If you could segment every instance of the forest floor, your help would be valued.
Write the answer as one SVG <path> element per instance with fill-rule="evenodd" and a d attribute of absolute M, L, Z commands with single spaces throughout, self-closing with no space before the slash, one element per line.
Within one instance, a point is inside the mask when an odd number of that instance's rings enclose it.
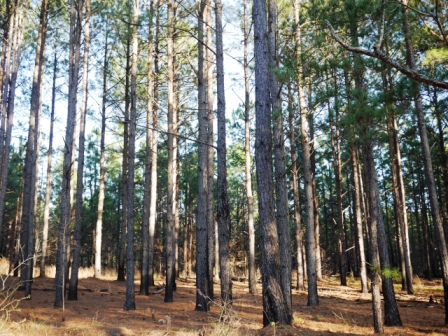
<path fill-rule="evenodd" d="M 19 301 L 17 307 L 6 313 L 0 309 L 0 335 L 93 335 L 97 336 L 110 335 L 237 335 L 364 335 L 373 333 L 371 294 L 362 296 L 359 291 L 359 282 L 352 280 L 348 287 L 337 286 L 337 279 L 330 279 L 319 282 L 319 295 L 320 305 L 316 307 L 307 307 L 307 293 L 293 290 L 293 327 L 272 326 L 262 329 L 262 310 L 261 283 L 257 295 L 248 295 L 247 282 L 234 282 L 233 287 L 234 301 L 233 315 L 226 324 L 219 323 L 220 311 L 218 304 L 212 303 L 210 311 L 206 313 L 194 311 L 195 303 L 195 279 L 178 279 L 173 303 L 164 303 L 164 292 L 148 296 L 136 295 L 136 311 L 124 311 L 123 306 L 125 299 L 125 283 L 106 278 L 102 279 L 89 278 L 79 279 L 79 288 L 78 301 L 66 302 L 65 310 L 53 308 L 54 296 L 53 278 L 35 278 L 33 285 L 32 299 Z M 404 327 L 385 327 L 386 333 L 392 335 L 448 335 L 448 327 L 444 327 L 444 316 L 443 293 L 440 280 L 428 281 L 416 278 L 415 287 L 416 295 L 408 295 L 396 287 L 398 304 Z M 23 297 L 23 292 L 15 291 L 8 299 Z M 215 285 L 215 295 L 219 297 L 219 285 Z M 136 294 L 139 287 L 136 281 Z M 15 278 L 10 279 L 17 282 Z"/>

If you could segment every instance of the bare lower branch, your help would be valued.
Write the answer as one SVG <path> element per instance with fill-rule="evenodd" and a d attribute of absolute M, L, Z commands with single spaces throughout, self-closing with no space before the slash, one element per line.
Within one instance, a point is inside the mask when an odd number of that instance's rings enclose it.
<path fill-rule="evenodd" d="M 335 33 L 333 28 L 331 24 L 326 20 L 325 21 L 330 30 L 331 35 L 343 48 L 351 52 L 364 55 L 378 59 L 388 64 L 402 73 L 408 77 L 416 81 L 433 86 L 448 89 L 448 82 L 441 81 L 426 76 L 398 63 L 398 62 L 389 57 L 383 53 L 381 51 L 376 45 L 373 52 L 367 49 L 356 47 L 350 45 L 342 39 Z"/>

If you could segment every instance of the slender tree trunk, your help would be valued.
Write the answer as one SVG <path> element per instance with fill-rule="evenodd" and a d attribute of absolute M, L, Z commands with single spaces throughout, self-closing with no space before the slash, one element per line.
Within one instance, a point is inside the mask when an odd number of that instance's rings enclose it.
<path fill-rule="evenodd" d="M 149 254 L 148 259 L 148 286 L 154 286 L 154 248 L 155 230 L 157 215 L 157 173 L 158 159 L 157 155 L 158 133 L 158 99 L 159 67 L 158 63 L 159 47 L 159 37 L 160 27 L 159 23 L 160 17 L 159 5 L 160 1 L 157 0 L 156 7 L 157 12 L 156 17 L 155 56 L 154 54 L 154 77 L 153 104 L 152 113 L 153 111 L 152 124 L 151 153 L 152 153 L 151 162 L 151 186 L 150 197 L 149 220 L 149 238 L 148 250 Z"/>
<path fill-rule="evenodd" d="M 1 103 L 0 152 L 0 233 L 2 231 L 4 216 L 5 197 L 8 177 L 8 171 L 14 115 L 14 110 L 15 94 L 18 71 L 21 57 L 21 50 L 23 42 L 24 32 L 27 20 L 28 9 L 30 4 L 30 0 L 26 1 L 21 1 L 11 12 L 9 18 L 9 23 L 4 33 L 8 36 L 4 48 L 6 48 L 2 66 L 4 70 L 2 75 L 3 89 L 1 96 Z"/>
<path fill-rule="evenodd" d="M 420 139 L 422 147 L 423 161 L 431 209 L 431 212 L 438 241 L 440 257 L 442 265 L 444 289 L 445 315 L 445 324 L 448 325 L 448 251 L 444 234 L 443 221 L 438 200 L 437 195 L 431 156 L 426 127 L 419 84 L 416 82 L 412 82 L 412 87 L 414 95 L 415 109 L 416 109 Z M 407 4 L 407 0 L 402 0 L 403 5 L 403 32 L 405 37 L 407 58 L 409 66 L 413 72 L 417 70 L 411 36 L 408 18 Z"/>
<path fill-rule="evenodd" d="M 443 119 L 444 112 L 443 105 L 439 104 L 438 94 L 438 90 L 434 86 L 432 94 L 432 103 L 434 107 L 437 123 L 437 130 L 438 132 L 437 137 L 439 148 L 440 165 L 441 165 L 442 172 L 441 176 L 442 180 L 442 186 L 439 187 L 440 193 L 441 212 L 443 217 L 445 233 L 445 237 L 447 236 L 448 222 L 447 204 L 448 202 L 448 169 L 446 168 L 448 165 L 448 155 L 445 148 L 444 130 Z"/>
<path fill-rule="evenodd" d="M 57 49 L 55 43 L 54 50 L 53 80 L 52 85 L 52 98 L 50 121 L 50 127 L 49 140 L 48 151 L 46 183 L 46 187 L 44 209 L 43 238 L 42 236 L 42 254 L 40 262 L 40 276 L 45 278 L 46 274 L 45 268 L 47 256 L 48 237 L 49 225 L 50 200 L 51 186 L 51 177 L 53 150 L 53 141 L 55 113 L 56 91 L 57 67 L 58 60 L 57 59 Z"/>
<path fill-rule="evenodd" d="M 230 238 L 230 213 L 227 189 L 226 154 L 226 120 L 225 115 L 226 107 L 224 77 L 224 63 L 223 40 L 222 13 L 222 5 L 221 0 L 215 0 L 216 34 L 217 92 L 217 103 L 218 109 L 217 113 L 218 129 L 217 155 L 218 163 L 218 207 L 217 211 L 218 223 L 220 274 L 221 284 L 221 305 L 222 313 L 225 317 L 231 311 L 232 303 L 232 286 L 230 274 L 230 262 L 229 258 L 230 250 L 229 244 Z"/>
<path fill-rule="evenodd" d="M 244 108 L 245 112 L 245 166 L 246 186 L 247 208 L 248 235 L 249 237 L 249 294 L 257 294 L 257 286 L 255 256 L 255 239 L 254 216 L 254 210 L 252 186 L 251 160 L 250 145 L 250 108 L 249 65 L 248 49 L 249 37 L 249 29 L 247 15 L 248 17 L 247 0 L 243 0 L 244 9 L 243 16 L 244 46 L 244 58 L 243 62 L 244 66 L 245 94 Z"/>
<path fill-rule="evenodd" d="M 129 202 L 128 195 L 127 190 L 128 192 L 129 156 L 129 146 L 130 137 L 129 139 L 130 113 L 130 97 L 129 92 L 130 86 L 131 40 L 128 36 L 126 43 L 127 44 L 126 61 L 126 67 L 125 74 L 126 72 L 125 87 L 125 98 L 124 121 L 123 126 L 124 130 L 123 137 L 123 146 L 122 183 L 122 219 L 120 223 L 120 234 L 118 246 L 118 270 L 117 281 L 125 281 L 125 256 L 126 242 L 128 223 L 127 225 L 128 215 L 127 217 Z"/>
<path fill-rule="evenodd" d="M 74 147 L 74 133 L 76 122 L 76 113 L 80 52 L 81 19 L 78 15 L 81 11 L 82 2 L 78 0 L 72 0 L 70 7 L 70 40 L 69 63 L 69 83 L 68 108 L 64 151 L 61 196 L 60 223 L 58 229 L 58 240 L 56 258 L 56 273 L 55 282 L 56 290 L 54 306 L 58 308 L 64 307 L 65 283 L 67 278 L 68 264 L 68 249 L 69 241 L 67 238 L 70 231 L 71 210 L 72 178 L 74 162 L 74 157 L 73 153 Z"/>
<path fill-rule="evenodd" d="M 359 170 L 359 156 L 357 147 L 352 144 L 351 151 L 352 156 L 354 195 L 354 207 L 356 226 L 356 235 L 357 241 L 359 248 L 360 272 L 361 282 L 361 292 L 364 294 L 368 294 L 367 272 L 365 252 L 364 241 L 363 229 L 362 222 L 361 199 L 361 192 Z"/>
<path fill-rule="evenodd" d="M 342 187 L 341 183 L 342 179 L 342 168 L 340 139 L 339 116 L 339 109 L 338 105 L 339 103 L 337 98 L 335 98 L 335 120 L 330 120 L 331 134 L 331 143 L 333 155 L 333 165 L 335 177 L 336 200 L 337 216 L 338 238 L 338 243 L 337 245 L 339 258 L 340 272 L 340 280 L 341 286 L 347 286 L 347 282 L 346 278 L 347 272 L 347 263 L 345 235 L 342 198 Z M 337 88 L 334 89 L 337 93 Z"/>
<path fill-rule="evenodd" d="M 154 15 L 154 1 L 150 1 L 149 17 L 150 27 L 148 39 L 148 60 L 147 65 L 148 69 L 147 76 L 147 104 L 146 127 L 146 138 L 145 161 L 145 176 L 144 193 L 143 208 L 142 231 L 142 256 L 141 271 L 140 294 L 143 295 L 148 295 L 149 285 L 149 269 L 148 265 L 149 253 L 149 223 L 150 219 L 151 185 L 152 172 L 151 168 L 152 150 L 152 141 L 154 129 L 153 114 L 153 68 L 153 42 L 154 28 L 152 23 Z"/>
<path fill-rule="evenodd" d="M 268 0 L 268 34 L 270 73 L 270 90 L 271 106 L 273 118 L 274 155 L 275 175 L 277 222 L 277 229 L 279 236 L 279 242 L 281 269 L 282 278 L 281 283 L 282 288 L 288 308 L 291 314 L 292 305 L 291 282 L 291 261 L 290 240 L 288 199 L 286 181 L 286 159 L 285 157 L 283 120 L 279 84 L 275 73 L 278 63 L 276 36 L 277 30 L 277 8 L 275 0 Z"/>
<path fill-rule="evenodd" d="M 136 135 L 137 113 L 137 79 L 138 45 L 138 33 L 139 7 L 139 0 L 133 0 L 133 21 L 134 27 L 132 27 L 132 56 L 131 79 L 131 96 L 129 128 L 128 180 L 127 190 L 128 204 L 126 216 L 127 216 L 127 228 L 126 251 L 126 299 L 123 309 L 127 311 L 136 309 L 135 300 L 134 277 L 134 202 L 135 186 L 134 182 L 135 168 L 135 143 Z"/>
<path fill-rule="evenodd" d="M 381 213 L 380 204 L 377 202 L 370 202 L 370 210 L 371 216 L 369 222 L 370 229 L 369 250 L 371 265 L 371 281 L 372 301 L 372 305 L 374 325 L 374 329 L 375 333 L 384 333 L 384 323 L 383 312 L 381 306 L 381 295 L 380 290 L 381 272 L 379 252 L 378 251 L 380 247 L 378 241 L 378 228 L 377 223 L 378 217 Z M 374 193 L 378 193 L 378 198 L 379 196 L 378 185 L 375 168 L 372 148 L 363 151 L 367 179 L 366 184 L 369 192 L 372 188 L 371 184 L 375 184 L 376 188 L 373 187 Z M 370 181 L 375 178 L 375 181 Z"/>
<path fill-rule="evenodd" d="M 206 38 L 205 63 L 206 80 L 207 102 L 207 118 L 208 122 L 207 135 L 207 184 L 208 188 L 207 199 L 207 248 L 208 252 L 207 254 L 208 290 L 208 297 L 212 302 L 214 299 L 214 289 L 213 280 L 214 276 L 213 272 L 214 264 L 214 244 L 215 234 L 214 225 L 215 221 L 214 208 L 214 164 L 213 129 L 214 120 L 213 107 L 213 65 L 214 61 L 212 55 L 212 31 L 211 10 L 212 2 L 208 1 L 206 8 L 206 18 L 205 16 L 204 21 L 206 32 Z"/>
<path fill-rule="evenodd" d="M 108 31 L 107 29 L 106 34 L 103 67 L 103 85 L 102 100 L 101 123 L 100 157 L 100 167 L 99 186 L 97 215 L 97 219 L 95 229 L 95 243 L 94 247 L 95 255 L 95 272 L 94 274 L 95 278 L 100 278 L 102 274 L 102 237 L 103 217 L 105 193 L 105 144 L 106 122 L 107 89 L 108 56 Z"/>
<path fill-rule="evenodd" d="M 38 169 L 37 165 L 38 161 L 39 141 L 39 124 L 42 100 L 42 85 L 44 73 L 44 58 L 48 20 L 48 4 L 46 0 L 43 0 L 41 4 L 36 51 L 31 97 L 29 127 L 24 172 L 24 181 L 22 207 L 21 239 L 21 243 L 23 247 L 23 263 L 21 269 L 21 281 L 25 288 L 25 297 L 31 298 L 31 288 L 33 273 L 35 246 L 36 191 Z"/>
<path fill-rule="evenodd" d="M 173 293 L 175 289 L 175 278 L 176 274 L 175 265 L 175 226 L 176 204 L 177 154 L 177 139 L 175 135 L 177 134 L 177 112 L 175 111 L 174 74 L 173 54 L 174 34 L 174 4 L 172 0 L 168 0 L 167 19 L 167 67 L 168 77 L 167 81 L 168 91 L 168 171 L 167 198 L 167 219 L 165 235 L 166 247 L 166 277 L 165 302 L 174 302 Z"/>
<path fill-rule="evenodd" d="M 294 213 L 295 235 L 296 243 L 297 247 L 296 251 L 297 265 L 297 277 L 296 290 L 304 291 L 303 253 L 302 255 L 303 239 L 303 233 L 301 219 L 300 199 L 299 190 L 299 182 L 297 164 L 297 150 L 295 141 L 294 120 L 294 113 L 292 91 L 290 84 L 288 87 L 288 100 L 289 122 L 289 137 L 290 145 L 291 167 L 292 181 L 294 205 Z"/>
<path fill-rule="evenodd" d="M 81 232 L 84 182 L 83 183 L 84 172 L 85 150 L 85 130 L 88 94 L 88 77 L 89 57 L 90 35 L 90 0 L 85 0 L 84 43 L 83 67 L 82 92 L 82 100 L 80 110 L 80 119 L 79 142 L 78 157 L 77 176 L 76 199 L 76 207 L 73 246 L 73 258 L 71 268 L 71 274 L 68 295 L 68 300 L 77 300 L 78 272 L 80 265 Z"/>
<path fill-rule="evenodd" d="M 401 155 L 398 137 L 398 132 L 396 118 L 393 109 L 393 97 L 391 96 L 393 89 L 392 79 L 390 69 L 385 66 L 382 76 L 385 93 L 385 99 L 387 115 L 387 124 L 389 147 L 389 151 L 391 162 L 395 208 L 398 233 L 399 231 L 398 239 L 401 263 L 401 267 L 403 280 L 403 290 L 407 290 L 409 295 L 413 293 L 413 287 L 412 280 L 413 274 L 410 256 L 409 235 L 407 218 L 406 201 L 403 178 L 401 160 Z"/>
<path fill-rule="evenodd" d="M 266 4 L 264 0 L 254 0 L 253 5 L 254 33 L 255 75 L 256 136 L 255 151 L 258 190 L 260 238 L 262 274 L 263 320 L 263 325 L 266 326 L 272 323 L 291 324 L 291 314 L 281 286 L 281 273 L 278 236 L 274 208 L 274 198 L 272 152 L 271 111 L 269 89 L 269 83 L 268 30 L 266 19 Z"/>
<path fill-rule="evenodd" d="M 197 210 L 196 233 L 196 286 L 197 290 L 196 297 L 196 305 L 195 310 L 200 311 L 208 311 L 208 304 L 207 299 L 209 280 L 208 282 L 207 259 L 207 196 L 208 192 L 207 177 L 207 130 L 208 126 L 207 113 L 206 79 L 204 59 L 205 52 L 204 49 L 204 26 L 205 12 L 208 0 L 201 0 L 200 4 L 198 22 L 198 141 L 198 189 Z"/>
<path fill-rule="evenodd" d="M 370 207 L 370 214 L 371 228 L 375 226 L 377 232 L 378 248 L 382 274 L 382 286 L 384 299 L 385 319 L 385 325 L 392 326 L 401 326 L 402 324 L 395 297 L 392 278 L 390 274 L 391 266 L 389 259 L 389 254 L 387 246 L 387 241 L 385 227 L 382 213 L 381 211 L 380 196 L 378 184 L 378 179 L 375 166 L 373 150 L 373 145 L 371 141 L 367 141 L 363 147 L 364 162 L 366 169 L 366 176 L 368 176 L 368 195 Z"/>
<path fill-rule="evenodd" d="M 319 304 L 317 289 L 316 251 L 315 233 L 313 185 L 312 180 L 311 153 L 309 139 L 309 132 L 308 111 L 305 100 L 304 84 L 302 78 L 303 69 L 301 63 L 296 70 L 296 79 L 298 88 L 301 126 L 302 148 L 302 162 L 305 186 L 305 192 L 306 234 L 306 250 L 308 286 L 308 306 L 315 306 Z M 299 12 L 300 2 L 297 0 L 295 2 L 295 20 L 297 27 L 295 33 L 296 53 L 299 60 L 301 53 L 301 31 L 299 22 Z"/>

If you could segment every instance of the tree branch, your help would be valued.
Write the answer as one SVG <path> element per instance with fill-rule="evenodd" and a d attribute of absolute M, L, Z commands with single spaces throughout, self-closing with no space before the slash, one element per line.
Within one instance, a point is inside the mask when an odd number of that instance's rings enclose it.
<path fill-rule="evenodd" d="M 325 22 L 329 28 L 332 37 L 345 49 L 351 52 L 364 55 L 378 59 L 388 64 L 402 73 L 408 77 L 416 81 L 433 86 L 445 89 L 448 89 L 448 82 L 441 81 L 431 78 L 412 70 L 407 67 L 400 64 L 396 61 L 381 52 L 377 45 L 374 48 L 374 52 L 367 49 L 356 47 L 350 45 L 342 39 L 335 33 L 333 28 L 331 24 L 326 19 Z"/>

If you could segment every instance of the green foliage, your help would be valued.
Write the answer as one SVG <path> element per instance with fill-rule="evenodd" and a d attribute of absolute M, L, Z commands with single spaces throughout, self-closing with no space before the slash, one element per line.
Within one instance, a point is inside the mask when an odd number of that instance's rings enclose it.
<path fill-rule="evenodd" d="M 448 48 L 435 48 L 427 51 L 423 59 L 423 63 L 424 65 L 428 65 L 432 67 L 436 64 L 441 63 L 447 63 L 448 61 Z"/>
<path fill-rule="evenodd" d="M 396 279 L 401 278 L 402 275 L 401 274 L 398 268 L 388 267 L 390 268 L 384 268 L 382 271 L 382 276 L 386 278 L 391 278 L 395 280 Z"/>

